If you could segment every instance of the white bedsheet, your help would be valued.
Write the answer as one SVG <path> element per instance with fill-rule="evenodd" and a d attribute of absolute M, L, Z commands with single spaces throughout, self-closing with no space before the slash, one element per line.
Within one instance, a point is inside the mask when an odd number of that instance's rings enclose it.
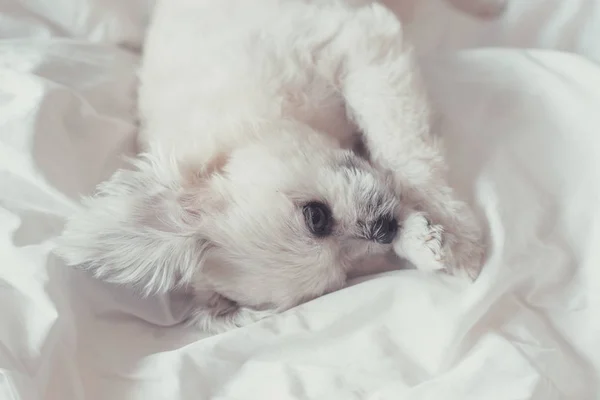
<path fill-rule="evenodd" d="M 433 97 L 442 114 L 441 131 L 447 138 L 455 186 L 476 204 L 490 231 L 490 257 L 481 278 L 472 286 L 447 278 L 407 270 L 378 276 L 243 329 L 210 338 L 178 325 L 187 310 L 184 297 L 142 299 L 127 289 L 111 286 L 67 268 L 51 254 L 53 242 L 81 194 L 87 194 L 119 165 L 121 155 L 131 151 L 135 131 L 131 111 L 137 56 L 114 45 L 139 46 L 150 1 L 94 0 L 0 0 L 0 400 L 53 400 L 342 399 L 479 400 L 540 399 L 599 399 L 600 367 L 600 68 L 593 60 L 600 61 L 600 0 L 513 0 L 506 16 L 498 22 L 477 22 L 456 14 L 434 0 L 421 6 L 415 27 Z"/>

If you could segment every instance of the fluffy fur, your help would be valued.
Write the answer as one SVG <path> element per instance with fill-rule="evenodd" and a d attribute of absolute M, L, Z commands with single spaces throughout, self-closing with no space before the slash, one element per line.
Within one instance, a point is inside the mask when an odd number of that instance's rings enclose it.
<path fill-rule="evenodd" d="M 198 303 L 191 320 L 206 330 L 221 331 L 246 324 L 344 286 L 347 277 L 361 262 L 394 251 L 421 269 L 461 272 L 475 279 L 482 264 L 481 233 L 467 205 L 456 199 L 446 182 L 440 145 L 429 133 L 430 111 L 409 44 L 404 40 L 400 22 L 385 6 L 367 1 L 311 0 L 159 0 L 149 31 L 140 72 L 139 107 L 141 123 L 140 142 L 146 151 L 129 170 L 122 170 L 100 186 L 97 195 L 84 201 L 84 208 L 68 222 L 59 250 L 70 265 L 82 265 L 100 278 L 120 284 L 137 285 L 146 294 L 169 291 L 181 285 L 192 289 Z M 331 209 L 331 234 L 318 237 L 307 228 L 305 206 L 317 200 Z M 392 244 L 380 238 L 390 232 L 381 221 L 397 221 L 400 230 Z M 467 0 L 451 0 L 464 8 Z M 481 14 L 480 1 L 474 12 Z"/>

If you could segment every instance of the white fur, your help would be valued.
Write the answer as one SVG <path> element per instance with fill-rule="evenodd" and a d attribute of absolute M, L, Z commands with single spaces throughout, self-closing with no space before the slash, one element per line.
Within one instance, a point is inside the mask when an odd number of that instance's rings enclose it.
<path fill-rule="evenodd" d="M 429 108 L 409 44 L 404 41 L 400 22 L 386 7 L 366 1 L 249 0 L 159 0 L 148 35 L 140 74 L 139 105 L 141 124 L 140 142 L 146 151 L 130 169 L 118 172 L 91 198 L 85 200 L 83 209 L 68 222 L 59 251 L 71 265 L 83 265 L 99 277 L 115 283 L 138 285 L 146 295 L 183 286 L 193 289 L 198 304 L 191 321 L 210 331 L 221 331 L 245 324 L 341 287 L 359 261 L 382 256 L 393 249 L 420 268 L 462 271 L 475 279 L 482 264 L 481 232 L 466 204 L 455 199 L 444 177 L 444 164 L 438 143 L 429 133 Z M 317 238 L 307 230 L 302 207 L 315 199 L 330 205 L 335 223 L 332 236 Z M 370 239 L 376 219 L 393 215 L 403 226 L 394 244 L 382 244 Z M 362 143 L 368 154 L 357 151 Z"/>

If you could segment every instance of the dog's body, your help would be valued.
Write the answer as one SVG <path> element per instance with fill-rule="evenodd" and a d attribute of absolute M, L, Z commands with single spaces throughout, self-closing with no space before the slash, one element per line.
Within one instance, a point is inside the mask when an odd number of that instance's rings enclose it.
<path fill-rule="evenodd" d="M 146 293 L 166 291 L 180 285 L 192 286 L 199 304 L 193 319 L 205 329 L 217 331 L 239 326 L 341 287 L 358 262 L 394 251 L 426 271 L 444 269 L 476 277 L 482 264 L 481 232 L 467 206 L 454 198 L 444 178 L 444 163 L 437 143 L 429 133 L 429 108 L 409 46 L 404 40 L 399 20 L 383 6 L 363 1 L 258 0 L 160 0 L 148 36 L 140 75 L 139 106 L 141 125 L 140 141 L 147 151 L 132 170 L 117 173 L 67 226 L 61 251 L 70 264 L 86 264 L 96 275 L 117 283 L 142 285 Z"/>

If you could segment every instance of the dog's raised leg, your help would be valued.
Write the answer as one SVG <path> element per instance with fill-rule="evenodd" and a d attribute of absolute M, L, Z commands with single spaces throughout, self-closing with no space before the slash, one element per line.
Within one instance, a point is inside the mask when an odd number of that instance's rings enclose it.
<path fill-rule="evenodd" d="M 411 47 L 404 40 L 400 23 L 390 11 L 379 5 L 374 4 L 357 10 L 346 22 L 338 38 L 330 43 L 333 49 L 330 54 L 344 54 L 337 80 L 349 112 L 363 133 L 371 161 L 392 172 L 399 193 L 405 205 L 420 213 L 427 219 L 427 223 L 418 225 L 420 230 L 427 229 L 433 230 L 413 237 L 400 234 L 395 249 L 419 268 L 436 269 L 441 265 L 451 273 L 464 272 L 473 279 L 479 275 L 483 260 L 482 232 L 468 205 L 456 198 L 446 179 L 445 165 L 439 140 L 432 136 L 430 130 L 430 107 L 413 54 Z M 441 249 L 433 255 L 434 259 L 424 261 L 415 249 L 419 247 L 418 237 L 422 238 L 420 247 L 428 248 L 430 244 L 428 237 L 442 229 Z"/>

